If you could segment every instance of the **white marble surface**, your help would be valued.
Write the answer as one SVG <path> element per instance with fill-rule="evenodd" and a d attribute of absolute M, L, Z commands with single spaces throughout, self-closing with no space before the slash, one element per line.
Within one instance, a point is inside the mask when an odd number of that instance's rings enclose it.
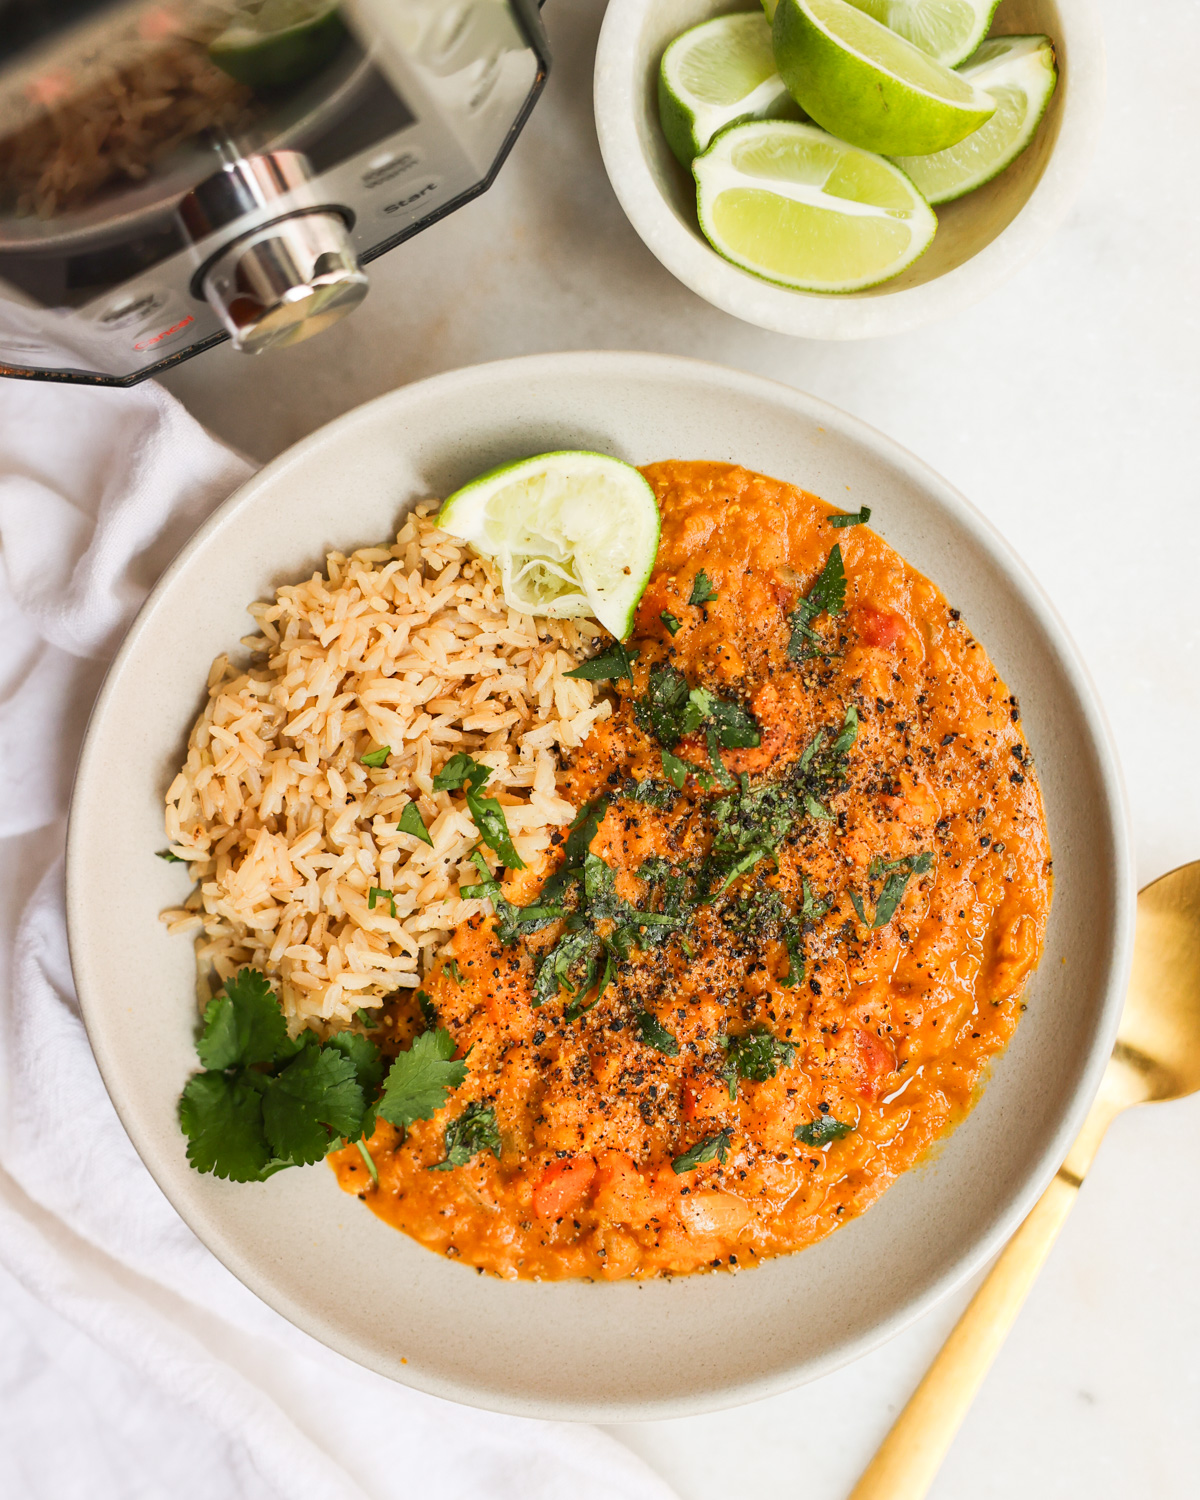
<path fill-rule="evenodd" d="M 603 175 L 592 125 L 590 67 L 602 0 L 548 0 L 546 13 L 557 60 L 547 93 L 493 191 L 371 267 L 372 293 L 359 314 L 309 345 L 252 362 L 223 348 L 171 374 L 165 383 L 219 434 L 264 460 L 335 415 L 395 385 L 459 365 L 532 350 L 599 347 L 658 349 L 721 361 L 799 385 L 869 420 L 928 460 L 986 511 L 1031 564 L 1077 637 L 1110 714 L 1128 779 L 1143 881 L 1200 854 L 1200 513 L 1196 455 L 1200 341 L 1195 80 L 1200 74 L 1200 14 L 1194 0 L 1159 0 L 1151 7 L 1101 0 L 1110 51 L 1110 107 L 1095 169 L 1064 230 L 1038 260 L 984 304 L 950 322 L 888 341 L 843 345 L 795 341 L 745 326 L 694 298 L 655 262 L 627 225 Z M 1191 1500 L 1200 1484 L 1200 1175 L 1200 1100 L 1146 1109 L 1117 1123 L 1059 1243 L 934 1489 L 936 1500 L 998 1500 L 1017 1492 L 1048 1500 Z M 618 1429 L 618 1435 L 675 1484 L 684 1500 L 833 1500 L 845 1494 L 962 1305 L 965 1293 L 868 1358 L 796 1393 L 715 1416 Z"/>

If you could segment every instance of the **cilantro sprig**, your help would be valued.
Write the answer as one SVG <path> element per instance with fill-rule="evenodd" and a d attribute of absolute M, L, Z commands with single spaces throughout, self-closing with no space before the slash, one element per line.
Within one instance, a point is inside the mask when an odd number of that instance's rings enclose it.
<path fill-rule="evenodd" d="M 316 1163 L 341 1141 L 357 1142 L 370 1135 L 377 1115 L 402 1126 L 435 1113 L 465 1077 L 465 1063 L 450 1061 L 456 1045 L 447 1031 L 425 1032 L 393 1062 L 384 1083 L 384 1064 L 376 1043 L 358 1033 L 340 1031 L 323 1042 L 311 1029 L 292 1039 L 278 1001 L 261 972 L 244 967 L 206 1007 L 196 1050 L 203 1069 L 186 1083 L 179 1104 L 180 1123 L 188 1140 L 187 1155 L 192 1167 L 235 1182 L 260 1181 L 287 1167 Z M 369 1104 L 383 1082 L 383 1096 Z"/>

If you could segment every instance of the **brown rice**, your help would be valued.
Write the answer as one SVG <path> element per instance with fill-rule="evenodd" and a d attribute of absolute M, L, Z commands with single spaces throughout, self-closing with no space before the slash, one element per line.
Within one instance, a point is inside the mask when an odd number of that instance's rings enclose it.
<path fill-rule="evenodd" d="M 253 655 L 244 667 L 218 656 L 209 674 L 208 701 L 189 738 L 186 762 L 166 793 L 166 828 L 172 852 L 188 861 L 197 886 L 183 907 L 162 913 L 170 933 L 194 933 L 203 1000 L 244 964 L 270 976 L 293 1026 L 345 1023 L 358 1007 L 376 1007 L 396 988 L 416 986 L 459 922 L 483 909 L 480 901 L 462 899 L 459 887 L 479 879 L 469 855 L 480 839 L 461 793 L 433 792 L 432 779 L 453 753 L 463 749 L 494 769 L 486 794 L 500 797 L 518 854 L 533 865 L 549 846 L 551 831 L 572 819 L 574 808 L 555 794 L 558 752 L 576 747 L 611 707 L 588 682 L 564 678 L 601 632 L 591 620 L 539 621 L 507 609 L 491 568 L 432 524 L 429 503 L 410 515 L 392 545 L 328 555 L 326 571 L 250 607 L 261 633 L 242 642 Z M 415 798 L 433 841 L 432 848 L 396 828 L 401 811 Z M 361 756 L 386 745 L 392 750 L 385 767 L 368 768 Z M 386 897 L 369 906 L 371 888 L 392 894 Z"/>

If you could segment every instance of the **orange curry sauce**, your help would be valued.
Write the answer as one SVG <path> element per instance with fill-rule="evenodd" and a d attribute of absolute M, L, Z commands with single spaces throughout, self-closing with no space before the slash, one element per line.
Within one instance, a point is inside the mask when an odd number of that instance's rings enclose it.
<path fill-rule="evenodd" d="M 679 740 L 672 752 L 690 767 L 682 791 L 666 790 L 662 747 L 637 709 L 653 669 L 669 662 L 693 686 L 750 709 L 762 733 L 759 747 L 718 750 L 735 795 L 795 783 L 806 748 L 824 730 L 809 770 L 829 752 L 853 705 L 858 731 L 835 776 L 785 824 L 782 838 L 714 899 L 690 906 L 687 928 L 643 937 L 593 1007 L 568 1020 L 569 994 L 533 1006 L 536 963 L 562 932 L 561 923 L 503 947 L 492 915 L 465 922 L 452 939 L 461 985 L 441 965 L 425 983 L 439 1020 L 469 1057 L 467 1079 L 436 1117 L 401 1132 L 381 1122 L 368 1144 L 380 1174 L 377 1189 L 353 1147 L 331 1158 L 342 1187 L 430 1249 L 507 1278 L 646 1277 L 746 1265 L 809 1245 L 866 1208 L 970 1107 L 987 1065 L 1012 1037 L 1024 985 L 1040 956 L 1051 898 L 1051 859 L 1043 808 L 1016 701 L 944 596 L 865 526 L 830 527 L 831 506 L 784 483 L 718 463 L 663 462 L 644 469 L 663 509 L 661 548 L 632 635 L 633 679 L 611 683 L 616 706 L 562 771 L 561 792 L 579 808 L 604 793 L 610 801 L 590 849 L 616 871 L 616 895 L 647 911 L 664 897 L 637 874 L 656 855 L 680 875 L 703 873 L 723 796 L 703 731 Z M 493 1107 L 502 1149 L 442 1172 L 444 1126 L 474 1100 Z M 811 655 L 793 642 L 793 614 L 838 544 L 845 562 L 845 610 L 814 617 Z M 779 1043 L 758 1077 L 730 1075 L 730 1044 L 760 1028 Z M 391 1048 L 407 1045 L 423 1021 L 407 993 L 385 1008 Z M 515 904 L 530 904 L 555 865 L 507 875 L 503 891 Z M 891 917 L 879 908 L 890 873 L 910 874 Z M 672 1163 L 707 1141 L 709 1160 L 677 1172 Z M 688 603 L 701 570 L 717 594 L 702 606 Z M 656 807 L 630 795 L 647 780 L 659 789 Z M 675 1056 L 644 1038 L 673 1038 Z"/>

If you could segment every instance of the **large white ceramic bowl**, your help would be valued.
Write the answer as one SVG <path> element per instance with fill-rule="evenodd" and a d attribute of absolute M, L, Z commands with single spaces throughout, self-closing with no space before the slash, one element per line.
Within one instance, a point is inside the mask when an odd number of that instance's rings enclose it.
<path fill-rule="evenodd" d="M 773 285 L 727 262 L 705 241 L 697 225 L 694 182 L 667 147 L 657 116 L 658 63 L 667 44 L 682 31 L 715 15 L 757 7 L 755 0 L 610 0 L 598 42 L 594 86 L 595 117 L 602 155 L 613 188 L 636 232 L 667 269 L 705 300 L 743 320 L 780 333 L 826 339 L 854 339 L 898 333 L 941 318 L 974 303 L 1000 284 L 1048 241 L 1077 197 L 1099 133 L 1105 94 L 1104 52 L 1095 0 L 1001 0 L 991 35 L 1044 33 L 1054 38 L 1060 80 L 1035 141 L 1009 169 L 972 194 L 936 209 L 940 227 L 928 251 L 901 276 L 867 291 L 835 295 L 804 294 Z"/>
<path fill-rule="evenodd" d="M 72 960 L 87 1028 L 110 1094 L 149 1171 L 195 1232 L 238 1277 L 289 1319 L 343 1353 L 406 1384 L 461 1401 L 529 1415 L 616 1420 L 686 1414 L 766 1395 L 827 1371 L 888 1337 L 980 1265 L 1000 1245 L 1058 1167 L 1093 1092 L 1116 1028 L 1129 958 L 1135 891 L 1118 769 L 1093 691 L 1057 616 L 1020 562 L 985 520 L 945 482 L 878 432 L 796 390 L 705 364 L 637 353 L 532 356 L 439 376 L 394 392 L 340 418 L 270 464 L 213 514 L 167 571 L 131 629 L 98 700 L 77 773 L 68 840 L 68 909 Z M 167 937 L 156 913 L 185 895 L 187 872 L 153 857 L 163 843 L 162 800 L 203 697 L 209 662 L 251 629 L 246 604 L 322 565 L 324 553 L 389 538 L 409 507 L 507 459 L 551 449 L 598 449 L 637 463 L 672 457 L 735 461 L 852 505 L 869 504 L 880 533 L 950 594 L 1021 701 L 1048 813 L 1057 882 L 1045 957 L 1027 992 L 1028 1011 L 975 1111 L 926 1165 L 908 1174 L 869 1212 L 814 1248 L 743 1273 L 636 1284 L 506 1283 L 431 1254 L 342 1193 L 325 1166 L 282 1172 L 263 1185 L 232 1185 L 189 1169 L 176 1116 L 176 1097 L 196 1062 L 193 958 L 188 940 Z"/>

